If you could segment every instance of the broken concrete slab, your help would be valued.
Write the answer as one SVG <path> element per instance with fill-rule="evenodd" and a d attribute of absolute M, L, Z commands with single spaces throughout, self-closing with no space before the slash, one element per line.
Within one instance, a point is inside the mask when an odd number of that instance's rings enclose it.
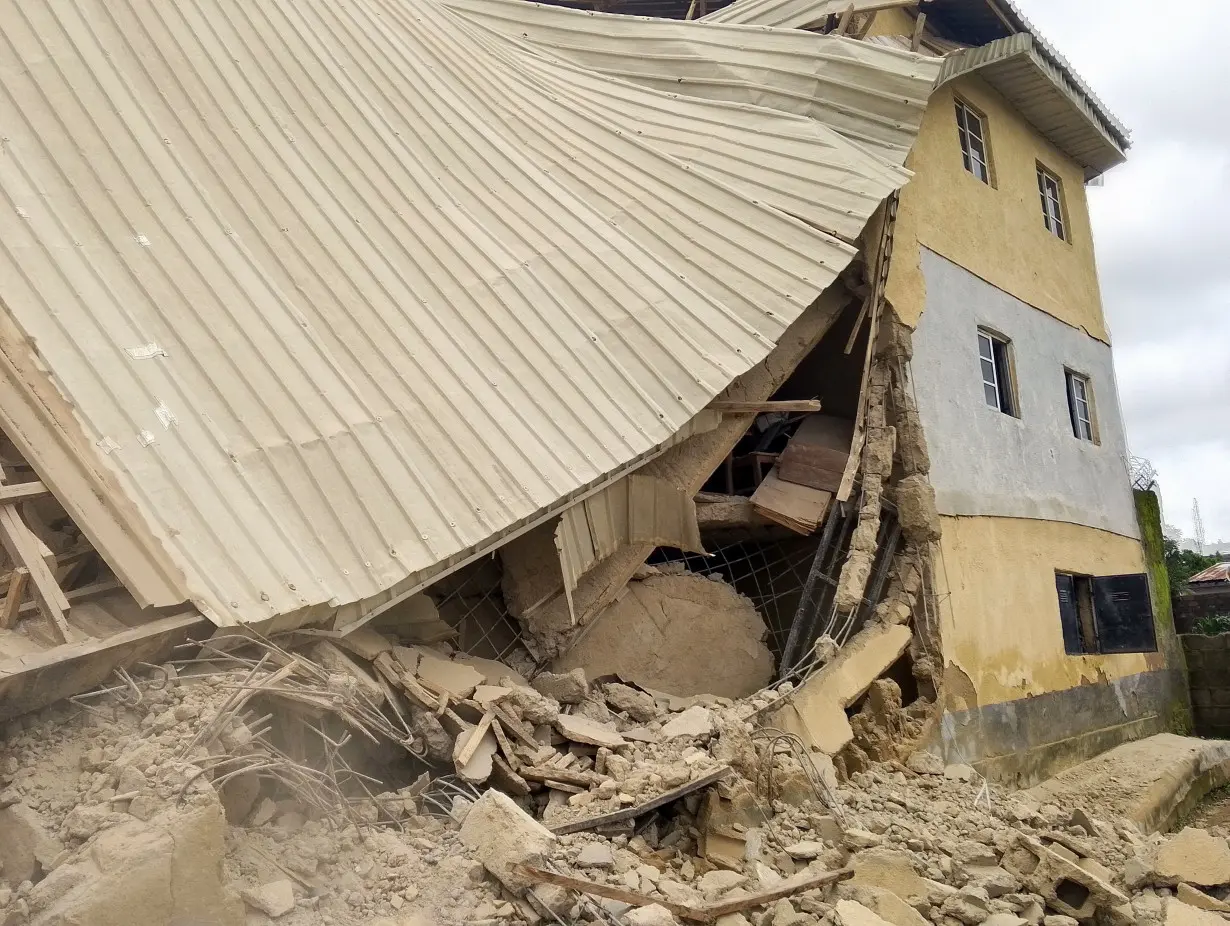
<path fill-rule="evenodd" d="M 862 884 L 845 883 L 838 886 L 837 893 L 841 900 L 858 904 L 892 926 L 928 926 L 928 921 L 915 909 L 894 893 L 885 889 Z M 868 922 L 861 913 L 852 912 L 849 919 L 842 921 L 851 925 Z"/>
<path fill-rule="evenodd" d="M 573 742 L 611 748 L 616 748 L 626 745 L 626 742 L 613 726 L 600 723 L 582 715 L 559 714 L 555 719 L 554 725 L 560 734 Z"/>
<path fill-rule="evenodd" d="M 892 926 L 891 922 L 886 920 L 877 913 L 860 903 L 852 900 L 839 900 L 835 907 L 836 918 L 841 926 Z"/>
<path fill-rule="evenodd" d="M 433 691 L 443 691 L 453 698 L 464 699 L 473 694 L 478 685 L 486 683 L 486 676 L 472 666 L 422 651 L 416 673 L 418 679 Z"/>
<path fill-rule="evenodd" d="M 765 643 L 769 629 L 751 601 L 726 583 L 697 575 L 656 575 L 629 583 L 625 594 L 596 617 L 584 636 L 551 667 L 558 673 L 582 666 L 590 677 L 615 674 L 639 686 L 682 696 L 706 693 L 733 698 L 743 697 L 761 689 L 773 676 L 773 657 Z"/>
<path fill-rule="evenodd" d="M 292 883 L 287 879 L 280 879 L 257 887 L 241 890 L 241 898 L 249 905 L 275 920 L 294 910 L 295 902 Z"/>
<path fill-rule="evenodd" d="M 678 926 L 678 922 L 669 910 L 658 904 L 654 904 L 642 907 L 628 911 L 624 916 L 625 922 L 631 926 Z"/>
<path fill-rule="evenodd" d="M 459 834 L 461 841 L 487 869 L 512 892 L 519 893 L 532 887 L 534 882 L 519 872 L 518 866 L 542 867 L 556 842 L 556 837 L 519 807 L 511 798 L 499 791 L 489 790 L 476 801 L 467 814 Z"/>
<path fill-rule="evenodd" d="M 493 761 L 498 749 L 498 742 L 488 722 L 487 726 L 480 725 L 466 730 L 456 739 L 453 749 L 453 757 L 456 770 L 459 776 L 470 783 L 477 784 L 487 781 L 493 770 Z M 476 735 L 480 738 L 477 744 L 470 750 L 468 741 Z M 469 755 L 463 765 L 458 762 L 468 751 Z"/>
<path fill-rule="evenodd" d="M 835 659 L 821 668 L 797 689 L 789 694 L 780 708 L 772 712 L 771 724 L 800 736 L 810 746 L 833 756 L 853 739 L 853 732 L 845 712 L 907 649 L 912 638 L 912 630 L 906 625 L 872 625 L 863 630 L 841 649 Z"/>
<path fill-rule="evenodd" d="M 465 665 L 482 674 L 484 681 L 480 684 L 498 685 L 505 684 L 502 679 L 512 679 L 516 686 L 529 687 L 530 683 L 525 677 L 507 665 L 496 660 L 474 656 L 460 651 L 451 658 L 454 663 Z"/>
<path fill-rule="evenodd" d="M 607 869 L 614 866 L 614 856 L 612 848 L 608 845 L 603 843 L 589 843 L 582 847 L 575 860 L 577 867 Z"/>
<path fill-rule="evenodd" d="M 503 686 L 482 684 L 476 687 L 475 691 L 470 698 L 478 704 L 483 707 L 498 701 L 510 694 L 512 689 Z"/>
<path fill-rule="evenodd" d="M 5 880 L 17 885 L 24 881 L 37 881 L 43 872 L 50 870 L 51 863 L 63 849 L 62 843 L 52 833 L 43 817 L 32 808 L 24 804 L 18 803 L 0 810 L 0 870 Z"/>
<path fill-rule="evenodd" d="M 661 732 L 662 738 L 669 739 L 680 737 L 688 737 L 693 738 L 711 735 L 714 729 L 714 721 L 713 712 L 702 706 L 693 706 L 672 718 L 663 727 Z"/>
<path fill-rule="evenodd" d="M 1184 882 L 1193 885 L 1209 887 L 1230 883 L 1230 846 L 1225 838 L 1217 837 L 1202 829 L 1188 827 L 1166 840 L 1157 850 L 1152 867 L 1151 882 L 1158 886 L 1169 886 Z"/>
<path fill-rule="evenodd" d="M 880 888 L 891 892 L 915 909 L 926 909 L 930 904 L 930 884 L 916 872 L 909 854 L 900 850 L 877 847 L 858 852 L 848 863 L 855 873 L 849 884 Z"/>
<path fill-rule="evenodd" d="M 552 724 L 560 712 L 560 703 L 527 685 L 519 684 L 514 677 L 506 675 L 499 680 L 502 686 L 510 689 L 510 694 L 502 701 L 502 706 L 511 706 L 521 718 L 531 724 Z"/>
<path fill-rule="evenodd" d="M 1166 899 L 1165 910 L 1165 926 L 1225 926 L 1226 920 L 1217 913 L 1193 906 L 1172 897 Z"/>

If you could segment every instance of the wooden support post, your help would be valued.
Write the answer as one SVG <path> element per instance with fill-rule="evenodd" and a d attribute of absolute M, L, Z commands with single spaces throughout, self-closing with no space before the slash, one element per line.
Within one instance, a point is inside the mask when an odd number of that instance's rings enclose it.
<path fill-rule="evenodd" d="M 16 621 L 29 577 L 29 571 L 24 567 L 16 567 L 11 574 L 3 607 L 0 611 L 0 629 L 10 629 Z"/>
<path fill-rule="evenodd" d="M 849 28 L 854 15 L 855 7 L 855 3 L 851 3 L 842 13 L 834 33 L 837 35 L 845 35 Z"/>

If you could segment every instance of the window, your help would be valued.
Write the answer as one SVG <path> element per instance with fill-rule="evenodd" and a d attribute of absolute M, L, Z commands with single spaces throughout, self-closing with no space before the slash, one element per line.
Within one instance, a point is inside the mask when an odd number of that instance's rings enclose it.
<path fill-rule="evenodd" d="M 1088 377 L 1072 371 L 1065 371 L 1068 406 L 1073 433 L 1079 439 L 1092 442 L 1096 441 L 1093 416 L 1092 387 Z"/>
<path fill-rule="evenodd" d="M 1072 655 L 1154 652 L 1157 648 L 1149 586 L 1147 576 L 1143 574 L 1098 577 L 1056 572 L 1056 584 L 1065 652 Z"/>
<path fill-rule="evenodd" d="M 1061 187 L 1060 181 L 1052 174 L 1039 164 L 1037 170 L 1038 187 L 1041 199 L 1045 228 L 1060 239 L 1067 240 L 1062 202 Z"/>
<path fill-rule="evenodd" d="M 965 168 L 983 183 L 990 184 L 990 172 L 983 118 L 959 99 L 956 103 L 956 114 L 959 139 Z"/>
<path fill-rule="evenodd" d="M 1012 369 L 1009 341 L 983 329 L 978 330 L 979 355 L 980 359 L 985 401 L 987 405 L 1009 415 L 1017 416 L 1017 412 L 1012 377 Z"/>

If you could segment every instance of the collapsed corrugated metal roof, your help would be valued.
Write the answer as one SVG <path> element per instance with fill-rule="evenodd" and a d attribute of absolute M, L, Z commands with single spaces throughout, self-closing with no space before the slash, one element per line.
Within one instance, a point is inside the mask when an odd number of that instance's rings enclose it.
<path fill-rule="evenodd" d="M 761 95 L 752 76 L 690 98 L 619 80 L 493 29 L 432 0 L 269 0 L 168 4 L 153 0 L 71 0 L 52 6 L 2 0 L 0 34 L 8 64 L 0 73 L 0 306 L 0 423 L 136 598 L 155 607 L 191 601 L 216 623 L 313 620 L 339 608 L 368 609 L 503 541 L 686 435 L 710 399 L 751 366 L 852 257 L 849 238 L 905 174 L 882 153 L 910 143 L 937 70 L 929 60 L 822 36 L 702 25 L 697 61 L 739 61 L 768 88 L 781 50 L 820 62 L 802 87 L 773 91 L 813 118 L 745 102 Z M 824 102 L 799 98 L 842 87 L 841 125 L 831 125 Z M 849 140 L 851 127 L 866 124 L 885 137 L 875 153 Z"/>

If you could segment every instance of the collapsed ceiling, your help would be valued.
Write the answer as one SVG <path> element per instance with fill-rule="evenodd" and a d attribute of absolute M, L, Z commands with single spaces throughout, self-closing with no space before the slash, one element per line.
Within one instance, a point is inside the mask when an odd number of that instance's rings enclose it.
<path fill-rule="evenodd" d="M 793 31 L 619 18 L 523 5 L 526 29 L 508 29 L 509 0 L 286 0 L 168 4 L 152 0 L 72 0 L 52 6 L 2 0 L 0 30 L 8 64 L 0 73 L 0 306 L 0 424 L 134 596 L 145 606 L 191 602 L 216 623 L 317 620 L 341 608 L 368 610 L 497 545 L 704 425 L 698 413 L 737 376 L 765 357 L 783 331 L 847 265 L 858 233 L 880 201 L 909 176 L 901 167 L 939 68 L 939 61 L 847 39 Z M 588 37 L 573 54 L 531 32 L 530 22 Z M 656 70 L 636 83 L 620 67 L 637 56 Z M 649 40 L 675 48 L 672 58 L 645 55 Z"/>

